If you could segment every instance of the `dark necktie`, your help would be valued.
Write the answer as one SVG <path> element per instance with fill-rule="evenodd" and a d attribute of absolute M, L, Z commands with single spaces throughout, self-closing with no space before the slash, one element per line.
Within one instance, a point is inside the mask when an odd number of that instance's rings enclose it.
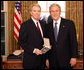
<path fill-rule="evenodd" d="M 41 35 L 41 32 L 39 28 L 38 22 L 36 23 L 37 25 L 37 29 L 40 35 Z"/>
<path fill-rule="evenodd" d="M 57 23 L 55 23 L 54 33 L 55 39 L 56 43 L 57 41 Z"/>

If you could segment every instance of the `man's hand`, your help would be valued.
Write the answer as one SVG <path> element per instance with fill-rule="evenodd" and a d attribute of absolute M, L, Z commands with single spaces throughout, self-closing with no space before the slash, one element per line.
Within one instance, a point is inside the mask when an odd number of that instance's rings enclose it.
<path fill-rule="evenodd" d="M 41 55 L 42 54 L 41 50 L 37 49 L 35 49 L 34 53 L 37 55 Z"/>
<path fill-rule="evenodd" d="M 50 44 L 50 48 L 51 50 L 51 46 Z"/>
<path fill-rule="evenodd" d="M 70 62 L 71 66 L 74 66 L 76 63 L 76 58 L 71 58 Z"/>
<path fill-rule="evenodd" d="M 48 70 L 49 68 L 49 61 L 50 60 L 46 59 L 46 64 Z"/>

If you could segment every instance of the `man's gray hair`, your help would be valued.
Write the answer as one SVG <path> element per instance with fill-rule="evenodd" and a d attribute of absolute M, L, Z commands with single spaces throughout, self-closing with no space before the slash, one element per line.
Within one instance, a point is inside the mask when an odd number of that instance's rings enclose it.
<path fill-rule="evenodd" d="M 41 8 L 39 4 L 31 4 L 29 8 L 29 11 L 32 11 L 32 8 L 35 6 L 39 7 L 41 11 Z"/>
<path fill-rule="evenodd" d="M 50 12 L 51 7 L 55 6 L 59 7 L 59 8 L 61 12 L 61 8 L 60 5 L 54 3 L 50 5 L 49 10 Z"/>

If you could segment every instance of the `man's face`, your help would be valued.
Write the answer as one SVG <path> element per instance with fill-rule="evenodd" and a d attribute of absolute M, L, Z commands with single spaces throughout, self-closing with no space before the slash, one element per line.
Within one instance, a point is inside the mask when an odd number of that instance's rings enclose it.
<path fill-rule="evenodd" d="M 58 6 L 52 6 L 50 9 L 50 14 L 53 19 L 53 20 L 57 21 L 59 19 L 61 11 L 60 10 Z"/>
<path fill-rule="evenodd" d="M 41 11 L 40 7 L 36 6 L 33 6 L 32 10 L 30 12 L 31 16 L 36 20 L 38 20 L 40 16 Z"/>

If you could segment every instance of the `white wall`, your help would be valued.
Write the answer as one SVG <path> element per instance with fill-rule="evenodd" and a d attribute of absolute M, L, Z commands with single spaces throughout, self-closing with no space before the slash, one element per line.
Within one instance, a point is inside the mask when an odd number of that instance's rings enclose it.
<path fill-rule="evenodd" d="M 54 3 L 59 4 L 61 8 L 61 17 L 65 18 L 65 11 L 66 7 L 65 9 L 66 4 L 65 6 L 65 1 L 38 1 L 38 3 L 41 7 L 41 17 L 45 17 L 43 16 L 48 17 L 49 15 L 49 6 Z"/>

